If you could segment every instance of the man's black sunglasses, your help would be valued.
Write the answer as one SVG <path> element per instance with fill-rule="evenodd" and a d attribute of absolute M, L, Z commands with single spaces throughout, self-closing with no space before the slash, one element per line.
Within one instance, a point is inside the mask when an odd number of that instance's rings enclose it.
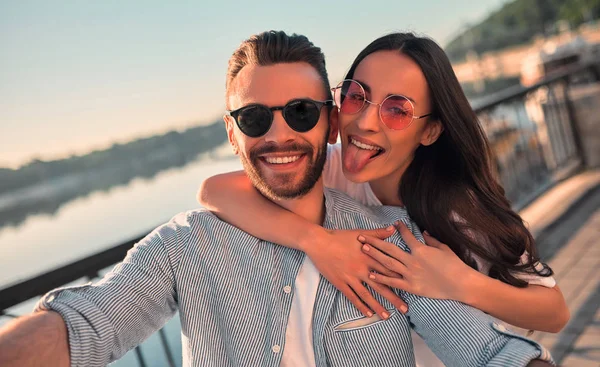
<path fill-rule="evenodd" d="M 322 107 L 326 105 L 333 106 L 333 100 L 321 101 L 317 101 L 310 99 L 295 99 L 290 101 L 284 106 L 278 106 L 270 107 L 260 104 L 252 104 L 245 106 L 233 111 L 227 111 L 234 119 L 240 130 L 249 137 L 257 138 L 267 133 L 271 126 L 274 118 L 273 111 L 281 110 L 285 121 L 294 130 L 302 133 L 308 131 L 315 127 L 319 120 Z"/>

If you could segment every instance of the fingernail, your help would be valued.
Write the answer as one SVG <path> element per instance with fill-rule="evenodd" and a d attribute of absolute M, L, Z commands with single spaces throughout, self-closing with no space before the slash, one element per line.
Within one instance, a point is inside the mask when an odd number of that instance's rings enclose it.
<path fill-rule="evenodd" d="M 362 246 L 363 250 L 367 252 L 371 249 L 370 248 L 369 246 L 365 244 L 365 245 Z"/>
<path fill-rule="evenodd" d="M 387 312 L 383 312 L 382 315 L 382 316 L 384 319 L 388 319 L 389 318 L 389 314 Z"/>
<path fill-rule="evenodd" d="M 407 307 L 403 305 L 403 306 L 400 307 L 400 310 L 403 314 L 407 312 Z"/>
<path fill-rule="evenodd" d="M 372 317 L 373 315 L 373 313 L 371 312 L 367 312 L 368 317 Z"/>
<path fill-rule="evenodd" d="M 391 231 L 395 228 L 393 226 L 389 226 L 385 229 L 388 231 Z"/>
<path fill-rule="evenodd" d="M 397 219 L 394 223 L 394 225 L 398 226 L 400 223 L 399 219 L 398 221 Z"/>
<path fill-rule="evenodd" d="M 364 236 L 360 235 L 359 234 L 358 239 L 360 242 L 364 242 L 365 240 Z"/>
<path fill-rule="evenodd" d="M 369 276 L 370 279 L 374 280 L 376 277 L 372 272 Z"/>
<path fill-rule="evenodd" d="M 430 236 L 429 232 L 426 230 L 422 233 L 425 235 Z"/>

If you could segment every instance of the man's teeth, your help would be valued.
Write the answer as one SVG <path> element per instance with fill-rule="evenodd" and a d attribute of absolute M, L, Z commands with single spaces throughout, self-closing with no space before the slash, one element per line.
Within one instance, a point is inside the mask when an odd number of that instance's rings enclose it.
<path fill-rule="evenodd" d="M 284 164 L 293 162 L 297 161 L 300 157 L 300 155 L 296 155 L 298 156 L 278 157 L 265 157 L 265 159 L 268 163 L 273 164 Z"/>
<path fill-rule="evenodd" d="M 365 144 L 354 139 L 351 139 L 351 143 L 356 146 L 362 149 L 369 150 L 381 150 L 383 149 L 379 147 L 366 144 Z"/>

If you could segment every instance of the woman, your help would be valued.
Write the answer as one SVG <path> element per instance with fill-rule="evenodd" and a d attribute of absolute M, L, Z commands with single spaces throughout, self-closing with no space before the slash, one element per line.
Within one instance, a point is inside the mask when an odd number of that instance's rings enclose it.
<path fill-rule="evenodd" d="M 469 304 L 513 325 L 528 329 L 557 332 L 566 324 L 569 314 L 560 290 L 556 286 L 550 269 L 539 262 L 532 237 L 517 214 L 512 209 L 492 171 L 490 149 L 486 137 L 457 80 L 447 56 L 434 41 L 408 33 L 394 33 L 375 40 L 358 55 L 344 81 L 333 90 L 336 106 L 330 118 L 332 129 L 339 126 L 341 145 L 330 146 L 323 176 L 325 186 L 343 191 L 364 204 L 405 206 L 412 218 L 426 234 L 427 245 L 406 254 L 367 231 L 329 231 L 308 222 L 264 199 L 252 187 L 243 173 L 231 173 L 212 177 L 204 182 L 199 194 L 201 204 L 229 222 L 258 237 L 304 251 L 322 274 L 369 317 L 374 310 L 383 318 L 390 316 L 363 285 L 376 282 L 427 297 L 452 299 Z M 415 335 L 415 352 L 418 364 L 424 366 L 441 364 Z M 407 229 L 399 226 L 400 233 L 408 243 L 416 241 Z M 398 298 L 389 300 L 401 311 L 406 312 L 406 305 Z M 392 234 L 389 229 L 379 231 L 378 236 L 384 238 Z M 286 231 L 272 231 L 271 228 L 286 228 Z"/>

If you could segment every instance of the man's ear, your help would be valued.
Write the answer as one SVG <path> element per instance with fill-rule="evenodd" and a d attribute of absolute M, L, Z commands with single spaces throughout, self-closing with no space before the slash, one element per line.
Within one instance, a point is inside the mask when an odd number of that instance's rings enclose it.
<path fill-rule="evenodd" d="M 234 135 L 234 128 L 235 130 L 234 124 L 233 117 L 224 114 L 223 119 L 224 120 L 228 138 L 228 140 L 233 149 L 233 153 L 237 155 L 239 154 L 239 149 L 235 140 Z"/>
<path fill-rule="evenodd" d="M 435 143 L 444 130 L 442 123 L 437 119 L 428 122 L 423 133 L 421 140 L 421 144 L 425 146 L 431 145 Z"/>
<path fill-rule="evenodd" d="M 328 139 L 328 143 L 330 144 L 334 144 L 337 142 L 339 130 L 339 121 L 338 119 L 339 115 L 337 107 L 333 107 L 330 113 L 329 119 L 330 127 Z"/>

